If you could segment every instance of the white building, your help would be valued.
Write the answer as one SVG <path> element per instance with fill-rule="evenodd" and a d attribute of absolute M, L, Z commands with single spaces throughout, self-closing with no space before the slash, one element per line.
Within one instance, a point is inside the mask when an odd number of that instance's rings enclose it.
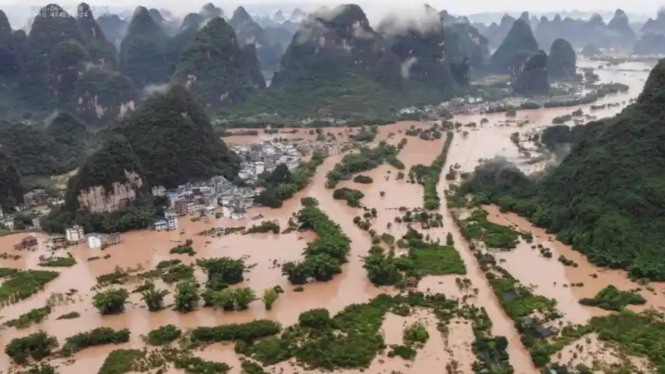
<path fill-rule="evenodd" d="M 71 228 L 66 229 L 65 236 L 67 241 L 70 242 L 77 242 L 77 243 L 82 241 L 85 239 L 83 227 L 76 225 Z"/>
<path fill-rule="evenodd" d="M 155 196 L 164 196 L 166 192 L 166 190 L 164 186 L 153 186 L 152 189 L 152 195 Z"/>
<path fill-rule="evenodd" d="M 13 217 L 9 216 L 3 220 L 2 223 L 6 229 L 13 231 L 14 229 L 15 223 Z"/>
<path fill-rule="evenodd" d="M 338 148 L 335 146 L 328 146 L 326 150 L 328 152 L 326 152 L 328 156 L 333 156 L 338 154 Z"/>
<path fill-rule="evenodd" d="M 170 231 L 173 230 L 177 230 L 178 228 L 178 218 L 177 214 L 173 211 L 169 211 L 171 210 L 165 212 L 166 225 L 166 229 Z"/>
<path fill-rule="evenodd" d="M 164 231 L 168 229 L 168 226 L 167 221 L 163 220 L 158 220 L 153 223 L 153 229 L 157 231 Z"/>
<path fill-rule="evenodd" d="M 0 208 L 0 220 L 4 218 L 4 214 L 1 206 Z"/>
<path fill-rule="evenodd" d="M 100 234 L 93 233 L 88 235 L 87 239 L 89 248 L 92 249 L 101 248 L 102 244 L 102 238 Z"/>
<path fill-rule="evenodd" d="M 261 161 L 259 161 L 255 163 L 255 173 L 258 175 L 262 174 L 265 170 L 265 163 Z"/>

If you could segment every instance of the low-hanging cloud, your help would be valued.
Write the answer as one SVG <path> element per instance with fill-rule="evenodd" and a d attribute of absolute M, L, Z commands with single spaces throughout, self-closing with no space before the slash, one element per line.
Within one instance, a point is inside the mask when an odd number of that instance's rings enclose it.
<path fill-rule="evenodd" d="M 402 5 L 404 6 L 390 7 L 390 9 L 368 12 L 371 16 L 371 19 L 379 19 L 377 31 L 388 36 L 404 34 L 410 31 L 417 31 L 424 34 L 434 32 L 441 32 L 442 28 L 442 23 L 438 12 L 434 9 L 427 5 L 411 6 Z"/>

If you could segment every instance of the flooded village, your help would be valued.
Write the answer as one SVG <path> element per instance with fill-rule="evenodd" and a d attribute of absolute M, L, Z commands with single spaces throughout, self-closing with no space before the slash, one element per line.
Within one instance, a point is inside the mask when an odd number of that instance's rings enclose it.
<path fill-rule="evenodd" d="M 57 357 L 51 360 L 60 373 L 97 373 L 112 350 L 146 348 L 145 337 L 153 330 L 171 323 L 186 332 L 200 326 L 214 326 L 266 319 L 279 322 L 283 328 L 298 323 L 301 313 L 318 308 L 327 309 L 332 317 L 352 304 L 364 304 L 380 295 L 396 295 L 403 291 L 391 286 L 376 287 L 369 280 L 364 265 L 377 236 L 404 237 L 413 225 L 404 221 L 405 211 L 422 212 L 424 188 L 386 162 L 362 173 L 374 182 L 367 184 L 341 179 L 335 187 L 358 190 L 364 195 L 358 208 L 334 197 L 326 178 L 346 154 L 359 152 L 353 138 L 362 128 L 328 127 L 319 129 L 293 128 L 247 135 L 238 133 L 223 139 L 242 160 L 239 176 L 246 186 L 240 187 L 220 175 L 208 181 L 180 186 L 172 191 L 156 185 L 151 192 L 169 202 L 163 216 L 147 230 L 133 231 L 116 236 L 84 232 L 77 226 L 53 238 L 37 230 L 0 237 L 0 268 L 50 270 L 60 273 L 33 296 L 2 306 L 0 345 L 7 346 L 11 340 L 42 330 L 63 342 L 72 335 L 101 327 L 131 330 L 130 341 L 87 348 L 68 357 Z M 580 300 L 593 297 L 610 284 L 623 291 L 637 290 L 647 303 L 627 307 L 635 311 L 651 309 L 665 313 L 665 283 L 638 284 L 623 271 L 600 268 L 590 263 L 583 255 L 517 215 L 501 212 L 496 206 L 482 206 L 489 222 L 511 228 L 522 235 L 513 250 L 487 248 L 466 236 L 460 228 L 471 212 L 450 206 L 445 193 L 483 161 L 500 155 L 529 173 L 545 170 L 551 159 L 534 162 L 511 141 L 511 135 L 535 133 L 552 124 L 554 119 L 580 109 L 596 118 L 610 117 L 625 108 L 641 91 L 651 66 L 638 61 L 596 68 L 600 81 L 626 84 L 629 91 L 608 95 L 591 104 L 517 111 L 514 116 L 470 110 L 454 114 L 452 121 L 463 125 L 453 130 L 443 129 L 442 120 L 429 122 L 407 121 L 377 127 L 376 138 L 367 146 L 374 147 L 381 142 L 401 147 L 397 156 L 407 173 L 413 165 L 432 165 L 446 143 L 446 131 L 453 135 L 436 189 L 442 201 L 437 211 L 443 224 L 426 228 L 414 222 L 413 227 L 427 235 L 431 242 L 450 243 L 462 259 L 466 274 L 427 275 L 405 287 L 428 295 L 441 294 L 470 308 L 482 309 L 490 321 L 486 334 L 505 337 L 507 358 L 484 358 L 495 366 L 485 370 L 475 365 L 481 355 L 493 355 L 494 350 L 476 345 L 477 322 L 458 313 L 444 323 L 427 308 L 412 307 L 409 314 L 385 313 L 380 330 L 385 347 L 364 370 L 337 370 L 346 373 L 502 373 L 510 365 L 516 374 L 539 373 L 518 328 L 502 304 L 515 296 L 510 293 L 497 294 L 480 257 L 489 252 L 501 268 L 534 294 L 554 301 L 552 318 L 533 313 L 535 339 L 548 340 L 568 326 L 586 324 L 592 317 L 608 315 L 610 311 L 580 304 Z M 190 313 L 174 312 L 175 285 L 158 278 L 153 281 L 155 288 L 168 290 L 162 311 L 150 312 L 136 289 L 146 282 L 138 274 L 155 269 L 162 261 L 177 260 L 186 265 L 221 256 L 243 260 L 248 269 L 238 287 L 249 287 L 259 295 L 269 289 L 283 290 L 269 311 L 260 299 L 250 302 L 246 310 L 226 310 L 200 305 Z M 348 261 L 329 282 L 311 282 L 295 287 L 282 272 L 282 264 L 301 260 L 307 244 L 318 237 L 313 231 L 284 230 L 248 234 L 247 228 L 276 221 L 283 230 L 302 207 L 301 198 L 316 198 L 319 207 L 351 240 Z M 574 367 L 581 363 L 600 373 L 623 367 L 633 373 L 655 373 L 645 358 L 633 356 L 591 334 L 570 341 L 550 357 L 550 362 Z M 253 204 L 259 190 L 252 186 L 264 175 L 282 165 L 293 172 L 315 152 L 326 155 L 309 184 L 276 210 Z M 244 357 L 233 342 L 217 342 L 193 350 L 193 356 L 229 365 L 229 373 L 242 373 Z M 92 305 L 96 292 L 109 287 L 124 288 L 130 293 L 123 314 L 103 315 Z M 406 344 L 403 331 L 416 323 L 423 325 L 428 335 L 411 360 L 388 352 Z M 21 328 L 6 326 L 6 322 L 48 304 L 51 313 L 40 322 Z M 301 367 L 293 357 L 262 369 L 271 373 L 321 372 Z M 405 134 L 413 127 L 428 130 L 435 122 L 445 135 L 426 139 Z M 121 283 L 100 285 L 99 277 L 118 272 L 126 273 Z M 7 355 L 0 355 L 0 373 L 20 372 Z M 74 259 L 71 267 L 40 267 L 52 259 Z M 25 200 L 28 207 L 45 203 L 37 190 Z M 201 267 L 194 266 L 193 277 L 203 285 L 208 277 Z M 365 217 L 377 235 L 360 228 L 355 217 Z M 191 247 L 188 253 L 172 253 L 173 247 Z M 162 373 L 183 373 L 181 369 L 168 366 Z M 568 266 L 556 259 L 562 256 L 576 265 Z M 57 318 L 75 312 L 79 318 Z M 456 170 L 456 175 L 447 176 L 448 170 Z M 549 257 L 537 248 L 547 248 Z"/>

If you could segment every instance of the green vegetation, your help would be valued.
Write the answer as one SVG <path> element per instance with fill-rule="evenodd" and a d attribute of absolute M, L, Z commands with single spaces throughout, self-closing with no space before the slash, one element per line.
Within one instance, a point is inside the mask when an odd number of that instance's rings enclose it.
<path fill-rule="evenodd" d="M 170 293 L 166 290 L 159 290 L 154 288 L 154 286 L 152 287 L 141 291 L 141 298 L 146 304 L 150 312 L 155 312 L 163 309 L 163 298 Z"/>
<path fill-rule="evenodd" d="M 266 233 L 271 232 L 276 235 L 280 233 L 280 226 L 277 220 L 273 221 L 267 220 L 262 222 L 258 225 L 254 225 L 245 231 L 247 234 L 260 233 Z"/>
<path fill-rule="evenodd" d="M 488 213 L 482 209 L 476 209 L 470 213 L 469 217 L 461 221 L 461 225 L 460 230 L 464 231 L 464 235 L 472 239 L 482 241 L 487 248 L 514 249 L 519 242 L 520 233 L 508 227 L 492 223 L 487 219 Z"/>
<path fill-rule="evenodd" d="M 200 299 L 201 298 L 198 292 L 198 284 L 190 281 L 183 281 L 178 283 L 176 287 L 175 300 L 174 310 L 179 312 L 186 313 L 193 311 L 197 306 Z"/>
<path fill-rule="evenodd" d="M 424 201 L 424 208 L 429 210 L 438 209 L 440 206 L 440 199 L 437 191 L 437 187 L 441 172 L 446 162 L 447 154 L 452 142 L 454 134 L 451 131 L 446 134 L 446 139 L 441 153 L 435 159 L 430 166 L 425 166 L 421 164 L 413 166 L 409 172 L 410 178 L 416 180 L 424 186 L 424 193 L 423 197 Z"/>
<path fill-rule="evenodd" d="M 193 248 L 192 243 L 193 245 L 193 241 L 191 239 L 187 239 L 185 243 L 177 246 L 170 249 L 169 253 L 172 254 L 186 254 L 190 256 L 194 256 L 196 253 Z"/>
<path fill-rule="evenodd" d="M 403 333 L 403 338 L 404 342 L 408 344 L 420 343 L 425 344 L 429 338 L 429 334 L 425 326 L 421 322 L 416 322 L 411 325 L 406 327 Z"/>
<path fill-rule="evenodd" d="M 22 371 L 16 373 L 18 374 L 57 374 L 54 367 L 47 363 L 40 363 L 31 365 L 30 364 L 30 368 L 26 371 Z"/>
<path fill-rule="evenodd" d="M 101 287 L 113 284 L 123 284 L 126 280 L 129 274 L 121 269 L 117 268 L 113 273 L 109 273 L 101 275 L 96 278 L 98 287 Z"/>
<path fill-rule="evenodd" d="M 175 369 L 184 369 L 185 373 L 192 374 L 225 374 L 232 368 L 224 363 L 210 361 L 189 355 L 183 355 L 173 360 Z"/>
<path fill-rule="evenodd" d="M 15 327 L 18 329 L 29 327 L 32 323 L 39 323 L 46 319 L 51 312 L 51 307 L 47 305 L 47 306 L 40 308 L 35 308 L 31 310 L 27 313 L 20 315 L 17 319 L 13 319 L 8 321 L 3 324 L 6 326 L 11 327 Z"/>
<path fill-rule="evenodd" d="M 79 318 L 81 313 L 74 311 L 73 312 L 67 313 L 60 316 L 56 318 L 56 320 L 71 319 Z"/>
<path fill-rule="evenodd" d="M 206 287 L 211 287 L 218 284 L 232 285 L 242 282 L 244 279 L 243 274 L 246 269 L 243 259 L 237 259 L 237 260 L 226 257 L 220 258 L 197 260 L 197 265 L 201 267 L 208 276 Z"/>
<path fill-rule="evenodd" d="M 226 288 L 220 291 L 213 292 L 211 299 L 213 304 L 216 307 L 222 308 L 227 311 L 238 310 L 245 310 L 249 308 L 249 304 L 256 299 L 255 293 L 251 288 L 245 287 L 240 287 L 236 288 Z"/>
<path fill-rule="evenodd" d="M 58 277 L 60 273 L 51 271 L 39 271 L 35 270 L 17 271 L 13 269 L 0 268 L 0 274 L 5 281 L 0 285 L 0 306 L 4 306 L 10 304 L 15 303 L 21 300 L 26 299 L 44 288 L 47 283 Z"/>
<path fill-rule="evenodd" d="M 246 360 L 241 360 L 241 362 L 242 374 L 269 374 L 264 370 L 263 370 L 262 366 L 256 363 Z"/>
<path fill-rule="evenodd" d="M 516 61 L 520 55 L 529 55 L 538 52 L 539 48 L 537 43 L 534 37 L 530 26 L 523 20 L 517 19 L 499 47 L 491 57 L 491 66 L 497 73 L 504 74 L 510 74 L 515 64 L 521 61 Z"/>
<path fill-rule="evenodd" d="M 70 267 L 76 264 L 76 260 L 72 257 L 53 257 L 48 259 L 48 261 L 39 263 L 39 266 L 50 267 Z"/>
<path fill-rule="evenodd" d="M 294 196 L 296 192 L 300 191 L 306 187 L 316 172 L 317 168 L 324 162 L 324 156 L 319 152 L 314 152 L 310 161 L 301 163 L 292 174 L 285 165 L 281 165 L 276 168 L 266 180 L 265 190 L 255 197 L 255 203 L 273 208 L 280 208 L 283 202 Z"/>
<path fill-rule="evenodd" d="M 97 308 L 102 315 L 119 314 L 123 312 L 125 302 L 129 295 L 125 289 L 119 288 L 121 289 L 111 289 L 97 293 L 93 297 L 93 304 L 95 308 Z"/>
<path fill-rule="evenodd" d="M 17 205 L 22 202 L 23 190 L 21 183 L 21 177 L 13 159 L 3 148 L 0 148 L 0 206 L 5 211 Z"/>
<path fill-rule="evenodd" d="M 353 181 L 356 183 L 365 184 L 369 184 L 373 183 L 373 179 L 371 177 L 363 175 L 358 175 L 354 177 Z"/>
<path fill-rule="evenodd" d="M 371 170 L 386 162 L 391 159 L 395 159 L 399 151 L 396 147 L 388 144 L 382 141 L 375 148 L 361 147 L 358 153 L 354 153 L 346 154 L 338 164 L 330 171 L 326 175 L 327 180 L 326 185 L 327 188 L 335 188 L 339 181 L 351 179 L 353 174 Z"/>
<path fill-rule="evenodd" d="M 262 300 L 264 303 L 266 310 L 272 310 L 273 303 L 278 299 L 279 295 L 279 294 L 275 288 L 270 288 L 265 290 L 263 295 Z"/>
<path fill-rule="evenodd" d="M 337 200 L 345 200 L 350 207 L 360 207 L 360 201 L 364 196 L 363 192 L 353 189 L 344 187 L 335 190 L 333 194 L 333 198 Z"/>
<path fill-rule="evenodd" d="M 126 329 L 116 331 L 107 327 L 99 327 L 87 332 L 79 333 L 66 339 L 66 341 L 62 348 L 61 353 L 65 356 L 69 356 L 85 348 L 95 346 L 110 344 L 119 344 L 129 342 L 130 331 Z"/>
<path fill-rule="evenodd" d="M 124 374 L 137 369 L 137 362 L 144 357 L 145 353 L 139 350 L 133 349 L 117 349 L 109 353 L 98 373 L 99 374 Z"/>
<path fill-rule="evenodd" d="M 312 230 L 317 234 L 318 238 L 308 243 L 304 251 L 305 260 L 301 262 L 287 262 L 282 267 L 282 272 L 292 284 L 300 285 L 305 284 L 310 277 L 320 281 L 329 281 L 337 274 L 341 272 L 341 264 L 347 262 L 347 257 L 350 250 L 350 240 L 343 232 L 340 226 L 334 222 L 321 210 L 317 207 L 303 207 L 298 214 L 298 220 L 301 230 Z"/>
<path fill-rule="evenodd" d="M 176 66 L 172 81 L 179 84 L 186 84 L 194 92 L 201 96 L 207 105 L 215 106 L 232 104 L 240 101 L 258 87 L 252 76 L 251 67 L 258 62 L 254 54 L 254 61 L 246 61 L 247 56 L 242 51 L 233 28 L 227 24 L 225 20 L 219 17 L 215 17 L 205 24 L 183 51 Z M 195 80 L 191 81 L 191 76 L 196 76 Z"/>
<path fill-rule="evenodd" d="M 27 363 L 29 358 L 31 358 L 36 361 L 39 361 L 51 354 L 52 349 L 56 348 L 58 345 L 57 339 L 49 335 L 42 330 L 24 337 L 12 339 L 5 347 L 5 353 L 17 364 L 23 365 Z"/>
<path fill-rule="evenodd" d="M 401 263 L 391 255 L 386 255 L 382 247 L 378 246 L 373 246 L 370 250 L 368 256 L 364 258 L 364 263 L 363 267 L 366 269 L 368 278 L 376 287 L 399 284 L 403 279 Z"/>
<path fill-rule="evenodd" d="M 558 257 L 558 261 L 562 263 L 565 267 L 566 266 L 578 267 L 578 264 L 575 262 L 566 258 L 565 256 L 561 255 Z"/>
<path fill-rule="evenodd" d="M 232 341 L 241 341 L 250 342 L 254 340 L 272 336 L 281 332 L 281 325 L 277 322 L 269 320 L 254 320 L 254 321 L 241 324 L 227 324 L 214 327 L 198 327 L 192 330 L 188 337 L 191 342 L 195 344 L 209 344 L 217 342 Z"/>
<path fill-rule="evenodd" d="M 166 345 L 176 340 L 181 336 L 182 332 L 179 328 L 173 325 L 169 324 L 170 325 L 165 325 L 158 328 L 149 332 L 146 339 L 147 343 L 151 345 Z"/>
<path fill-rule="evenodd" d="M 512 86 L 514 94 L 526 96 L 543 95 L 548 93 L 550 87 L 547 73 L 548 55 L 543 51 L 539 51 L 529 57 L 520 73 Z"/>
<path fill-rule="evenodd" d="M 660 159 L 646 155 L 657 154 L 653 140 L 663 128 L 659 109 L 664 102 L 659 94 L 665 85 L 665 63 L 659 63 L 652 71 L 637 102 L 613 118 L 590 123 L 583 139 L 584 145 L 573 146 L 571 152 L 560 165 L 537 181 L 530 179 L 501 160 L 490 162 L 478 168 L 473 177 L 463 188 L 465 193 L 481 194 L 486 202 L 498 204 L 502 208 L 524 216 L 536 225 L 550 230 L 561 241 L 584 253 L 590 261 L 596 265 L 627 270 L 634 279 L 665 280 L 665 264 L 659 260 L 664 252 L 661 244 L 665 239 L 665 216 L 657 209 L 662 183 L 662 169 L 656 166 Z M 571 183 L 569 175 L 577 175 Z"/>
<path fill-rule="evenodd" d="M 312 197 L 303 197 L 305 198 L 301 198 L 301 204 L 304 206 L 302 207 L 318 206 L 319 204 L 318 200 L 316 198 Z"/>
<path fill-rule="evenodd" d="M 588 306 L 596 306 L 603 309 L 614 311 L 623 311 L 627 305 L 642 305 L 646 303 L 646 299 L 638 293 L 634 291 L 620 291 L 614 285 L 610 285 L 603 289 L 593 298 L 584 298 L 580 300 L 580 304 Z"/>

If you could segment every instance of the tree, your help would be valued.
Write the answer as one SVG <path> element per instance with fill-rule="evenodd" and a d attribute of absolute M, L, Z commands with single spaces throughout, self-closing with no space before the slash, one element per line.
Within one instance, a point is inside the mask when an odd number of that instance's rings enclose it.
<path fill-rule="evenodd" d="M 446 243 L 449 247 L 450 246 L 454 245 L 454 241 L 451 233 L 449 232 L 446 237 Z"/>
<path fill-rule="evenodd" d="M 371 249 L 370 255 L 364 259 L 365 262 L 363 266 L 366 269 L 369 280 L 376 286 L 394 285 L 395 284 L 402 280 L 402 275 L 399 270 L 393 259 L 385 256 L 381 247 L 372 247 L 372 249 L 376 248 L 377 250 L 372 252 Z"/>
<path fill-rule="evenodd" d="M 184 313 L 192 312 L 196 307 L 200 299 L 200 296 L 197 291 L 197 284 L 193 282 L 189 281 L 183 281 L 178 283 L 176 287 L 175 302 L 174 310 Z"/>
<path fill-rule="evenodd" d="M 238 310 L 245 310 L 249 308 L 249 304 L 256 299 L 255 293 L 251 288 L 247 287 L 243 287 L 241 288 L 237 288 L 233 289 L 234 300 Z"/>
<path fill-rule="evenodd" d="M 265 305 L 266 310 L 272 310 L 272 306 L 279 296 L 279 293 L 273 288 L 265 289 L 262 299 Z"/>
<path fill-rule="evenodd" d="M 270 175 L 265 181 L 271 186 L 276 186 L 282 184 L 286 184 L 291 183 L 292 179 L 292 175 L 288 167 L 284 164 L 279 164 L 273 171 Z"/>
<path fill-rule="evenodd" d="M 208 283 L 215 282 L 220 283 L 225 283 L 230 285 L 239 283 L 244 280 L 243 274 L 245 270 L 244 260 L 240 259 L 235 260 L 227 257 L 220 258 L 197 260 L 197 264 L 208 274 Z"/>
<path fill-rule="evenodd" d="M 309 274 L 318 281 L 329 281 L 337 274 L 341 273 L 341 266 L 338 260 L 326 254 L 318 254 L 307 257 L 305 264 Z"/>
<path fill-rule="evenodd" d="M 166 290 L 158 290 L 153 287 L 148 289 L 141 292 L 142 299 L 146 304 L 150 312 L 155 312 L 163 309 L 163 299 L 169 292 Z"/>
<path fill-rule="evenodd" d="M 109 289 L 109 290 L 97 293 L 93 298 L 93 305 L 99 310 L 102 315 L 117 314 L 124 312 L 124 304 L 129 295 L 125 289 Z"/>
<path fill-rule="evenodd" d="M 304 262 L 286 262 L 282 267 L 282 274 L 285 275 L 290 283 L 296 285 L 301 285 L 306 283 L 309 276 L 309 271 L 306 266 Z"/>

